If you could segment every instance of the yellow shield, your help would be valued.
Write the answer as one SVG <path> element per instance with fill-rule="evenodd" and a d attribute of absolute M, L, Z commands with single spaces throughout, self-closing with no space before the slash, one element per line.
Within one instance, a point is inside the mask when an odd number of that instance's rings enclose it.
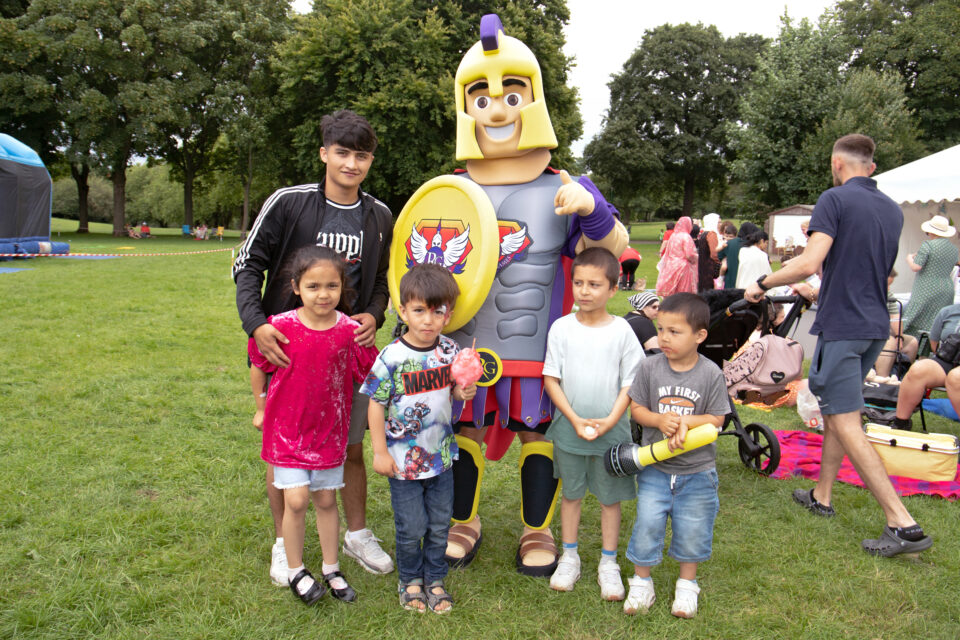
<path fill-rule="evenodd" d="M 453 274 L 461 292 L 445 332 L 456 331 L 475 315 L 485 300 L 495 277 L 499 255 L 499 230 L 493 205 L 480 186 L 467 179 L 451 175 L 433 178 L 419 188 L 405 205 L 395 224 L 390 254 L 388 277 L 389 288 L 394 307 L 399 307 L 399 283 L 402 276 L 414 265 L 420 263 L 441 264 Z"/>

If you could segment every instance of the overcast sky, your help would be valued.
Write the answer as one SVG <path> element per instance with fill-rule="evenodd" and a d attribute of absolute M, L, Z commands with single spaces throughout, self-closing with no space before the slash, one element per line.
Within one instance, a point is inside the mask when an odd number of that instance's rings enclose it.
<path fill-rule="evenodd" d="M 757 33 L 773 39 L 777 34 L 785 9 L 793 19 L 810 18 L 813 22 L 829 7 L 835 5 L 835 0 L 684 0 L 662 0 L 655 2 L 644 0 L 567 0 L 571 18 L 565 30 L 566 40 L 565 53 L 577 59 L 569 77 L 570 84 L 578 88 L 581 101 L 580 107 L 584 122 L 584 136 L 572 145 L 575 155 L 580 155 L 585 144 L 599 132 L 603 117 L 609 105 L 608 83 L 611 75 L 620 72 L 624 63 L 642 39 L 644 32 L 665 23 L 675 24 L 700 22 L 706 25 L 713 24 L 727 37 L 742 33 Z M 313 0 L 294 0 L 293 5 L 297 11 L 309 12 Z"/>

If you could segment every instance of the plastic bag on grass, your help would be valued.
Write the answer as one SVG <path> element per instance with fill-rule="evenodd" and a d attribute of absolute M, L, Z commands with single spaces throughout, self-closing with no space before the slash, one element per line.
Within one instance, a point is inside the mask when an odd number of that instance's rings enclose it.
<path fill-rule="evenodd" d="M 806 427 L 819 432 L 823 432 L 823 419 L 821 414 L 819 405 L 816 398 L 809 389 L 808 380 L 804 379 L 801 383 L 797 395 L 796 405 L 798 414 L 803 421 Z"/>

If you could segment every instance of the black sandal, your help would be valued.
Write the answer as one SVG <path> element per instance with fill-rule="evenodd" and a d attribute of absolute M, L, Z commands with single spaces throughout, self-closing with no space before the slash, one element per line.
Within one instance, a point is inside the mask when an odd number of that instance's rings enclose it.
<path fill-rule="evenodd" d="M 341 589 L 334 588 L 330 581 L 336 578 L 341 578 L 346 582 L 345 578 L 339 570 L 327 574 L 323 574 L 323 578 L 333 597 L 344 602 L 352 602 L 357 599 L 357 595 L 354 589 L 348 584 L 345 588 Z"/>
<path fill-rule="evenodd" d="M 316 581 L 308 570 L 302 568 L 289 583 L 294 595 L 301 599 L 306 605 L 312 605 L 325 594 L 326 588 Z M 301 594 L 297 588 L 298 583 L 306 577 L 313 579 L 313 584 L 306 592 Z"/>
<path fill-rule="evenodd" d="M 438 614 L 447 614 L 453 609 L 453 598 L 446 590 L 442 581 L 436 581 L 427 586 L 425 593 L 428 605 L 431 611 Z M 437 609 L 442 602 L 447 602 L 451 605 L 443 609 Z M 436 588 L 440 588 L 440 593 L 433 593 Z"/>

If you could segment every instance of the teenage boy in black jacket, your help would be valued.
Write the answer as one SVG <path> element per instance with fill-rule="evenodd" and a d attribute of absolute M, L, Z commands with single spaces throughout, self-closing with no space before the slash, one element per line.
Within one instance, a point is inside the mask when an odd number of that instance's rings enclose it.
<path fill-rule="evenodd" d="M 298 248 L 312 244 L 330 247 L 347 261 L 347 286 L 358 294 L 352 302 L 353 319 L 360 323 L 356 339 L 362 346 L 374 345 L 376 329 L 383 324 L 389 295 L 386 277 L 393 223 L 391 211 L 383 203 L 359 189 L 373 162 L 377 139 L 367 120 L 352 111 L 342 110 L 322 118 L 323 147 L 318 152 L 327 169 L 323 182 L 278 189 L 264 204 L 233 266 L 233 276 L 237 286 L 237 304 L 244 331 L 254 338 L 260 351 L 273 364 L 284 367 L 290 363 L 279 344 L 289 341 L 267 321 L 268 316 L 295 308 L 298 302 L 281 270 L 286 260 Z M 355 392 L 341 497 L 348 527 L 344 539 L 344 553 L 356 559 L 371 573 L 389 573 L 394 569 L 392 559 L 379 547 L 377 539 L 366 526 L 366 473 L 361 446 L 365 429 L 368 397 Z M 288 579 L 281 529 L 284 508 L 282 491 L 273 486 L 273 469 L 269 465 L 266 472 L 267 490 L 278 542 L 273 547 L 270 575 L 275 584 L 287 587 Z M 266 273 L 266 287 L 260 295 Z"/>

